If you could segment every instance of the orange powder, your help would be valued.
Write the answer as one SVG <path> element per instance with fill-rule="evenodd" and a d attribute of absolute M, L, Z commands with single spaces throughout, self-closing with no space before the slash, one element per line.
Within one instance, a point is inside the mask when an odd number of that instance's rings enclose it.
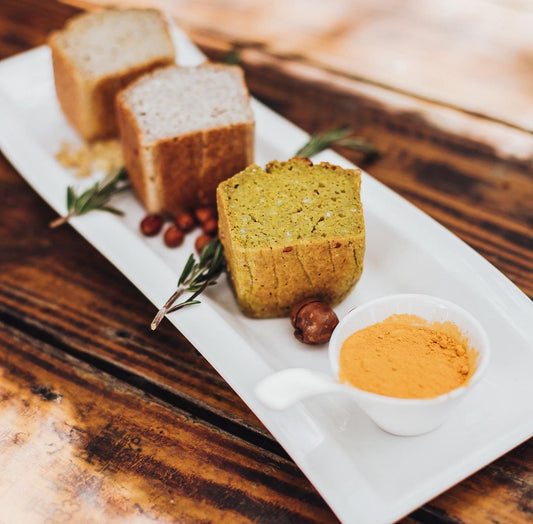
<path fill-rule="evenodd" d="M 367 327 L 354 333 L 346 339 L 341 348 L 339 360 L 339 380 L 361 389 L 382 395 L 403 398 L 430 398 L 435 397 L 467 384 L 475 370 L 476 353 L 469 345 L 467 340 L 456 325 L 450 322 L 440 323 L 436 322 L 430 323 L 416 315 L 394 315 L 379 323 Z"/>

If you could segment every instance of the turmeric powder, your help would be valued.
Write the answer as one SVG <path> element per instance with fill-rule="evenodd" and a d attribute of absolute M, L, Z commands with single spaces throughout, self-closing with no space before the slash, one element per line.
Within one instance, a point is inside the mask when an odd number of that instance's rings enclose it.
<path fill-rule="evenodd" d="M 477 353 L 469 345 L 468 341 L 453 322 L 429 322 L 415 315 L 402 314 L 392 316 L 383 321 L 359 330 L 346 339 L 341 348 L 339 360 L 339 380 L 361 389 L 382 395 L 401 398 L 430 398 L 435 397 L 467 384 L 474 372 Z"/>

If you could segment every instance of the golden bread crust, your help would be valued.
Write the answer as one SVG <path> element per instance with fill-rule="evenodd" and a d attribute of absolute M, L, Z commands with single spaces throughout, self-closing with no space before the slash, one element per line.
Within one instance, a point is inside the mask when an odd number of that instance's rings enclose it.
<path fill-rule="evenodd" d="M 118 98 L 117 112 L 125 164 L 134 189 L 147 211 L 151 213 L 174 213 L 193 209 L 199 206 L 216 204 L 216 188 L 220 182 L 230 177 L 247 166 L 252 161 L 253 125 L 241 124 L 193 133 L 158 141 L 150 146 L 143 146 L 140 131 L 130 110 Z M 143 150 L 147 160 L 143 160 Z"/>
<path fill-rule="evenodd" d="M 124 104 L 121 96 L 119 95 L 116 100 L 116 111 L 118 127 L 120 131 L 121 143 L 122 151 L 127 172 L 135 193 L 137 195 L 148 212 L 154 213 L 158 211 L 157 207 L 151 202 L 149 186 L 153 177 L 147 173 L 144 164 L 144 152 L 140 138 L 141 134 L 138 128 L 136 120 L 126 104 Z"/>
<path fill-rule="evenodd" d="M 216 189 L 220 183 L 243 169 L 253 161 L 254 147 L 254 123 L 241 123 L 230 126 L 220 127 L 204 131 L 202 134 L 204 153 L 198 184 L 198 205 L 214 205 L 216 201 Z"/>
<path fill-rule="evenodd" d="M 90 95 L 87 89 L 87 84 L 81 77 L 69 58 L 56 43 L 59 36 L 59 32 L 53 32 L 48 39 L 48 44 L 51 49 L 55 87 L 58 100 L 61 108 L 66 117 L 71 124 L 79 133 L 84 138 L 92 135 L 91 127 L 92 127 L 90 115 Z"/>
<path fill-rule="evenodd" d="M 185 210 L 189 210 L 197 206 L 199 185 L 198 174 L 202 170 L 203 148 L 202 133 L 192 133 L 169 139 L 158 141 L 151 149 L 151 162 L 153 166 L 154 177 L 158 182 L 159 189 L 156 198 L 158 211 L 174 213 Z"/>

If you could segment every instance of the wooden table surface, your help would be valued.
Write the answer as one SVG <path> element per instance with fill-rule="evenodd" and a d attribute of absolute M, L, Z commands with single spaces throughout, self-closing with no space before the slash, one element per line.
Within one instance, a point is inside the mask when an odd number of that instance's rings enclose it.
<path fill-rule="evenodd" d="M 289 457 L 233 391 L 187 341 L 166 321 L 154 335 L 146 323 L 154 314 L 153 306 L 105 259 L 68 226 L 52 232 L 47 226 L 55 214 L 1 155 L 0 162 L 0 219 L 0 523 L 92 522 L 335 522 L 336 517 Z M 533 158 L 506 154 L 504 149 L 441 127 L 415 109 L 427 103 L 401 93 L 384 97 L 372 86 L 308 64 L 240 43 L 242 61 L 252 93 L 311 133 L 349 122 L 380 149 L 381 157 L 369 166 L 359 154 L 340 151 L 446 226 L 483 255 L 533 298 Z M 530 523 L 533 513 L 533 444 L 529 440 L 403 519 L 403 523 Z M 0 4 L 0 59 L 42 44 L 48 32 L 61 26 L 78 9 L 49 0 L 3 0 Z M 233 42 L 192 29 L 190 34 L 215 60 L 228 52 Z M 483 127 L 479 116 L 463 114 L 464 123 Z M 409 105 L 390 103 L 394 96 L 403 96 Z M 509 127 L 508 134 L 523 133 L 526 142 L 528 131 Z M 434 106 L 434 111 L 461 111 Z"/>

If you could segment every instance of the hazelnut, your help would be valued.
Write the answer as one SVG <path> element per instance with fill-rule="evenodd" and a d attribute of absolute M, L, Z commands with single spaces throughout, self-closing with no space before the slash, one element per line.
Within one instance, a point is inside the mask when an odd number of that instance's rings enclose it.
<path fill-rule="evenodd" d="M 204 207 L 199 207 L 194 210 L 194 214 L 196 218 L 200 224 L 204 224 L 206 222 L 210 219 L 216 219 L 217 214 L 215 208 L 210 206 L 206 206 Z"/>
<path fill-rule="evenodd" d="M 173 224 L 168 227 L 165 232 L 163 238 L 166 246 L 172 248 L 180 246 L 183 243 L 185 236 L 183 232 L 177 225 Z"/>
<path fill-rule="evenodd" d="M 310 298 L 304 300 L 292 308 L 291 315 L 291 323 L 295 329 L 294 334 L 297 340 L 305 344 L 323 344 L 329 341 L 333 332 L 339 321 L 337 316 L 331 307 L 317 298 Z"/>
<path fill-rule="evenodd" d="M 204 233 L 208 235 L 215 236 L 218 232 L 218 222 L 216 218 L 211 218 L 204 222 L 202 228 L 202 229 Z"/>
<path fill-rule="evenodd" d="M 158 234 L 161 229 L 163 224 L 163 220 L 161 216 L 155 214 L 151 214 L 144 217 L 140 223 L 140 229 L 143 235 L 148 236 L 154 236 Z"/>
<path fill-rule="evenodd" d="M 201 254 L 206 245 L 212 241 L 213 241 L 213 237 L 204 233 L 198 236 L 195 241 L 195 248 L 199 255 L 200 254 Z"/>
<path fill-rule="evenodd" d="M 191 213 L 187 212 L 181 212 L 176 215 L 176 225 L 185 233 L 192 231 L 196 225 L 196 222 L 194 217 Z"/>

